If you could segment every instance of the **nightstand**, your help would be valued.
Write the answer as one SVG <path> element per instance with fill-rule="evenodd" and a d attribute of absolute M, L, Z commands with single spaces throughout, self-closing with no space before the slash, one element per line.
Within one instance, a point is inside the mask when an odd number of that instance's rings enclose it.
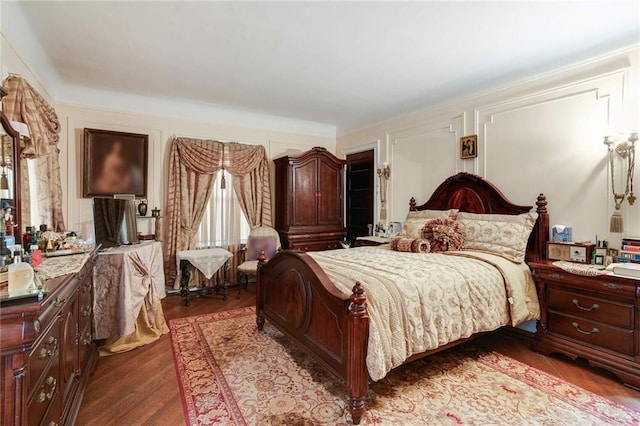
<path fill-rule="evenodd" d="M 640 390 L 640 280 L 608 275 L 585 276 L 568 272 L 554 265 L 552 261 L 531 262 L 541 308 L 541 317 L 537 324 L 537 329 L 532 345 L 532 349 L 545 354 L 560 353 L 575 359 L 579 357 L 587 360 L 590 364 L 613 372 L 628 386 Z"/>

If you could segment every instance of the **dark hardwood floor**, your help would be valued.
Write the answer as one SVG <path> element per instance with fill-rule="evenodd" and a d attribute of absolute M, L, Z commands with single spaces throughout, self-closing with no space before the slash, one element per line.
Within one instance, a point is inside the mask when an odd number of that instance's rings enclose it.
<path fill-rule="evenodd" d="M 178 388 L 169 333 L 153 343 L 129 352 L 100 358 L 97 368 L 89 383 L 77 421 L 77 425 L 180 425 L 185 424 L 180 393 Z M 604 371 L 592 368 L 583 363 L 558 356 L 549 357 L 530 351 L 525 341 L 500 334 L 493 334 L 477 339 L 477 344 L 497 351 L 595 393 L 640 411 L 640 393 L 621 384 L 618 379 Z M 193 299 L 190 307 L 183 306 L 182 298 L 176 295 L 170 295 L 162 301 L 166 320 L 248 306 L 255 304 L 255 287 L 249 287 L 238 300 L 233 288 L 226 302 L 215 296 Z"/>

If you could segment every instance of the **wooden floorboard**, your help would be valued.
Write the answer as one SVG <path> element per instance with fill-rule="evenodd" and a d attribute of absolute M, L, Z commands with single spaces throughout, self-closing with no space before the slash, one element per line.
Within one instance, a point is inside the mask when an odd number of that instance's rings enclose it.
<path fill-rule="evenodd" d="M 77 425 L 180 425 L 185 424 L 181 399 L 174 367 L 170 338 L 168 333 L 152 344 L 124 353 L 100 358 L 97 368 L 89 383 L 77 421 Z M 479 338 L 476 344 L 491 349 L 551 374 L 594 393 L 640 411 L 640 393 L 621 384 L 619 380 L 607 372 L 590 367 L 586 363 L 572 360 L 561 356 L 546 356 L 531 351 L 524 340 L 495 333 Z M 208 296 L 192 299 L 191 306 L 184 306 L 182 298 L 177 295 L 170 295 L 162 301 L 166 320 L 255 305 L 255 287 L 251 286 L 237 299 L 237 293 L 231 288 L 228 301 L 222 301 L 219 296 Z"/>

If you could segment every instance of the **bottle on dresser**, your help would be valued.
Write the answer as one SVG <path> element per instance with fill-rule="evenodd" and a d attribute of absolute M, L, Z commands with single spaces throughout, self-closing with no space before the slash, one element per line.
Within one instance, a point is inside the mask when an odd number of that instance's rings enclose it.
<path fill-rule="evenodd" d="M 32 266 L 28 263 L 22 261 L 22 254 L 20 250 L 14 251 L 13 263 L 8 266 L 8 289 L 10 297 L 17 296 L 29 293 L 34 279 L 34 271 Z"/>

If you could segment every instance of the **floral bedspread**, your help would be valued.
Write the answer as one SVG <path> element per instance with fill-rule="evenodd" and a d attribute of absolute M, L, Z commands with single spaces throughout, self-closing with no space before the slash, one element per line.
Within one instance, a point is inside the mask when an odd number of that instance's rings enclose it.
<path fill-rule="evenodd" d="M 367 364 L 370 377 L 374 380 L 382 379 L 389 371 L 405 362 L 411 355 L 429 350 L 476 333 L 494 330 L 505 325 L 516 325 L 525 321 L 539 318 L 539 305 L 532 276 L 526 264 L 515 264 L 501 257 L 473 251 L 436 253 L 411 253 L 391 251 L 385 246 L 380 246 L 307 253 L 320 265 L 340 291 L 350 295 L 355 282 L 360 281 L 366 292 L 370 325 Z"/>

